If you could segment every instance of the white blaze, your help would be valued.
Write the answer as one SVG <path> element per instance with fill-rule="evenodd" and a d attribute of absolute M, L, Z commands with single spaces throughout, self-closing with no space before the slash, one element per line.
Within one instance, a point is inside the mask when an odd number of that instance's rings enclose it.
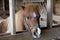
<path fill-rule="evenodd" d="M 33 13 L 33 17 L 36 17 L 36 13 L 34 11 Z"/>

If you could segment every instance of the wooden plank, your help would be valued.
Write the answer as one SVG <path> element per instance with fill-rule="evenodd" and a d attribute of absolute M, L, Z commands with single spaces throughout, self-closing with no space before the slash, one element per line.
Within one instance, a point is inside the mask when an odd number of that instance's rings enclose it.
<path fill-rule="evenodd" d="M 44 2 L 44 0 L 23 0 L 23 2 Z"/>
<path fill-rule="evenodd" d="M 11 34 L 12 35 L 16 34 L 15 22 L 15 8 L 14 1 L 16 0 L 9 0 L 9 4 L 10 14 L 10 27 L 9 25 Z"/>
<path fill-rule="evenodd" d="M 0 37 L 3 36 L 10 35 L 10 33 L 2 33 L 1 35 L 0 33 Z"/>
<path fill-rule="evenodd" d="M 52 28 L 52 20 L 53 8 L 53 0 L 47 0 L 47 26 L 48 28 Z"/>

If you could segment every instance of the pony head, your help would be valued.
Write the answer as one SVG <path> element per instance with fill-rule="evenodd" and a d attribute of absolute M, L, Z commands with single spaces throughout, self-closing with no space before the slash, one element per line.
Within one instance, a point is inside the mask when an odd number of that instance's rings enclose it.
<path fill-rule="evenodd" d="M 24 18 L 25 16 L 24 20 L 24 24 L 27 30 L 31 32 L 34 38 L 39 38 L 41 33 L 40 27 L 39 24 L 40 26 L 39 21 L 40 16 L 39 9 L 40 9 L 39 5 L 29 4 L 25 6 L 24 11 Z"/>

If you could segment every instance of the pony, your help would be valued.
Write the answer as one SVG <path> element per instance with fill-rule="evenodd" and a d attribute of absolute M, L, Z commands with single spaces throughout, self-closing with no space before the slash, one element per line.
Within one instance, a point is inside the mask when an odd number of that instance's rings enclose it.
<path fill-rule="evenodd" d="M 30 32 L 31 32 L 31 33 L 34 38 L 39 38 L 41 34 L 40 23 L 39 24 L 40 19 L 39 21 L 40 15 L 40 6 L 37 4 L 27 4 L 24 6 L 22 6 L 20 10 L 16 12 L 15 17 L 15 21 L 16 31 L 22 31 L 26 30 Z M 9 21 L 10 23 L 9 19 L 10 21 L 10 17 L 8 17 L 6 21 L 8 25 L 8 28 L 10 27 Z M 8 30 L 9 30 L 10 29 L 8 29 Z"/>
<path fill-rule="evenodd" d="M 24 11 L 24 23 L 25 27 L 29 32 L 30 30 L 34 38 L 39 38 L 40 36 L 40 32 L 41 32 L 40 28 L 39 24 L 40 26 L 39 22 L 40 14 L 40 6 L 36 4 L 35 5 L 33 4 L 29 4 L 25 6 Z"/>

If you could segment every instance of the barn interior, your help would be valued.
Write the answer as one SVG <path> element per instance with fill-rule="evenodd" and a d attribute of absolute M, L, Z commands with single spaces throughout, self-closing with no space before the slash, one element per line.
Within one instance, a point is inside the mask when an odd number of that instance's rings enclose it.
<path fill-rule="evenodd" d="M 60 35 L 59 35 L 60 33 L 59 29 L 60 31 L 60 0 L 14 0 L 14 3 L 12 3 L 16 5 L 13 6 L 15 10 L 14 9 L 15 13 L 19 10 L 20 10 L 20 7 L 25 5 L 26 4 L 30 3 L 35 4 L 39 4 L 41 8 L 39 9 L 41 10 L 40 12 L 41 18 L 40 16 L 40 21 L 41 31 L 42 29 L 41 37 L 38 39 L 34 39 L 29 32 L 25 31 L 27 30 L 16 32 L 16 30 L 15 32 L 13 27 L 12 32 L 9 31 L 12 31 L 8 29 L 10 28 L 11 29 L 10 27 L 3 30 L 3 29 L 6 24 L 5 25 L 1 24 L 1 22 L 6 21 L 6 17 L 7 18 L 11 15 L 9 9 L 10 9 L 9 5 L 10 7 L 9 0 L 1 0 L 0 2 L 0 40 L 60 40 Z M 12 22 L 13 22 L 13 21 L 12 20 Z M 2 25 L 3 25 L 3 26 L 2 27 Z M 7 26 L 6 25 L 6 27 L 7 27 Z M 7 30 L 7 31 L 6 32 L 6 30 Z M 11 34 L 12 34 L 12 35 L 11 36 Z M 27 35 L 27 36 L 26 37 L 26 35 Z"/>

